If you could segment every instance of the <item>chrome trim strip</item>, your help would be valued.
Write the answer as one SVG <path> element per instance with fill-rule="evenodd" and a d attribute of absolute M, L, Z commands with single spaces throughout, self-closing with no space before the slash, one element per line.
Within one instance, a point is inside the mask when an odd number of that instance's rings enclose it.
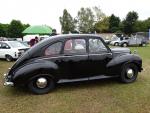
<path fill-rule="evenodd" d="M 88 58 L 88 55 L 72 55 L 68 56 L 70 55 L 66 56 L 62 55 L 62 56 L 55 57 L 51 57 L 43 58 L 41 59 L 52 59 L 59 58 L 63 58 L 70 57 L 68 58 L 73 57 L 78 57 L 76 56 L 82 57 L 86 57 L 87 56 Z"/>
<path fill-rule="evenodd" d="M 103 53 L 101 54 L 89 54 L 89 56 L 92 55 L 99 55 L 97 56 L 106 55 L 112 55 L 112 53 Z"/>
<path fill-rule="evenodd" d="M 101 56 L 102 55 L 106 55 L 104 54 L 110 55 L 108 54 L 112 55 L 112 53 L 104 53 L 100 54 L 91 54 L 87 55 L 89 54 L 83 55 L 72 55 L 68 56 L 70 55 L 66 56 L 62 55 L 63 56 L 52 57 L 40 58 L 43 59 L 50 59 L 61 58 L 65 58 L 69 57 L 67 58 L 74 57 L 84 57 L 88 56 L 86 57 L 93 55 Z"/>

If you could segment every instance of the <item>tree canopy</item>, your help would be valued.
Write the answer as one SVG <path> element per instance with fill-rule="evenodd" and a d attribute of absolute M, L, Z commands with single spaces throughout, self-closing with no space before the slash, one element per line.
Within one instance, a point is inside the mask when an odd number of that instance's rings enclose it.
<path fill-rule="evenodd" d="M 78 12 L 77 18 L 78 28 L 80 32 L 84 33 L 88 33 L 93 32 L 94 28 L 94 15 L 91 9 L 89 8 L 81 8 Z"/>
<path fill-rule="evenodd" d="M 0 22 L 0 37 L 4 37 L 15 38 L 21 38 L 23 36 L 22 31 L 31 25 L 27 24 L 22 24 L 21 21 L 17 20 L 13 20 L 9 23 L 11 24 L 1 24 Z"/>
<path fill-rule="evenodd" d="M 112 32 L 117 32 L 119 29 L 120 22 L 120 18 L 115 16 L 116 15 L 112 14 L 109 19 L 109 31 Z"/>
<path fill-rule="evenodd" d="M 73 32 L 75 29 L 75 21 L 66 9 L 64 9 L 63 14 L 63 16 L 59 18 L 59 19 L 61 26 L 62 33 L 66 33 Z"/>
<path fill-rule="evenodd" d="M 133 33 L 134 31 L 134 26 L 138 19 L 138 13 L 133 11 L 131 12 L 129 12 L 126 17 L 124 21 L 123 22 L 123 27 L 124 25 L 123 29 L 124 33 L 129 34 Z"/>

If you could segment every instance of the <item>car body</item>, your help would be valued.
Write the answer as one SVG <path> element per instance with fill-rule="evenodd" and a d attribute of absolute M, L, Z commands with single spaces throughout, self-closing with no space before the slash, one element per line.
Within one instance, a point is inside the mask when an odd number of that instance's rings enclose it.
<path fill-rule="evenodd" d="M 126 40 L 121 40 L 119 43 L 119 45 L 124 47 L 137 45 L 140 46 L 146 46 L 147 43 L 148 45 L 148 40 L 145 40 L 147 39 L 142 36 L 138 37 L 137 36 L 133 36 L 128 39 Z"/>
<path fill-rule="evenodd" d="M 110 45 L 117 46 L 119 45 L 120 39 L 119 37 L 113 37 L 111 40 Z"/>
<path fill-rule="evenodd" d="M 105 42 L 108 46 L 110 44 L 111 40 L 107 39 L 104 39 Z"/>
<path fill-rule="evenodd" d="M 116 48 L 110 49 L 107 45 L 102 38 L 96 35 L 84 34 L 71 34 L 69 35 L 60 35 L 54 36 L 48 39 L 43 40 L 34 46 L 30 49 L 20 58 L 17 61 L 11 68 L 5 76 L 5 81 L 4 85 L 13 86 L 27 85 L 29 89 L 33 92 L 37 94 L 42 94 L 47 93 L 53 89 L 56 83 L 60 80 L 72 80 L 82 78 L 87 78 L 104 75 L 109 76 L 119 76 L 122 81 L 126 83 L 130 83 L 136 80 L 137 73 L 142 71 L 142 60 L 139 56 L 135 54 L 131 54 L 130 49 L 126 48 Z"/>
<path fill-rule="evenodd" d="M 0 41 L 0 58 L 5 59 L 8 61 L 12 61 L 11 60 L 19 58 L 25 51 L 29 49 L 30 48 L 26 46 L 17 41 Z"/>
<path fill-rule="evenodd" d="M 17 41 L 23 44 L 24 45 L 29 48 L 30 47 L 29 43 L 31 42 L 28 41 Z"/>

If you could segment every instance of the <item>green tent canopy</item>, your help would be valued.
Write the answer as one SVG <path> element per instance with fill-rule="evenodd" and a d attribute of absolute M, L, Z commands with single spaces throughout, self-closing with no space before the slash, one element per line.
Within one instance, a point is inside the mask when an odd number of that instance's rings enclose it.
<path fill-rule="evenodd" d="M 52 28 L 48 26 L 44 25 L 40 26 L 31 26 L 25 29 L 22 33 L 25 34 L 41 34 L 42 35 L 47 34 L 51 34 L 52 32 Z"/>

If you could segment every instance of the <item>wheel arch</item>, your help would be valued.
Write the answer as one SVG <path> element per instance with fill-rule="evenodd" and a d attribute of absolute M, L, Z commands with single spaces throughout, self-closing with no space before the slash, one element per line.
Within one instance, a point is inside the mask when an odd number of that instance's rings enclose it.
<path fill-rule="evenodd" d="M 39 76 L 40 74 L 43 75 L 47 75 L 51 77 L 51 78 L 55 78 L 56 70 L 57 72 L 58 68 L 57 64 L 47 61 L 49 62 L 35 62 L 31 64 L 27 64 L 21 67 L 14 72 L 13 80 L 15 84 L 25 84 L 27 83 L 29 79 Z"/>
<path fill-rule="evenodd" d="M 135 64 L 138 68 L 138 71 L 141 72 L 142 68 L 142 60 L 140 58 L 140 56 L 139 58 L 136 54 L 136 56 L 131 54 L 126 54 L 128 55 L 122 55 L 115 58 L 110 61 L 106 66 L 108 70 L 108 74 L 109 73 L 117 74 L 115 73 L 120 74 L 120 71 L 124 65 L 131 63 Z"/>

